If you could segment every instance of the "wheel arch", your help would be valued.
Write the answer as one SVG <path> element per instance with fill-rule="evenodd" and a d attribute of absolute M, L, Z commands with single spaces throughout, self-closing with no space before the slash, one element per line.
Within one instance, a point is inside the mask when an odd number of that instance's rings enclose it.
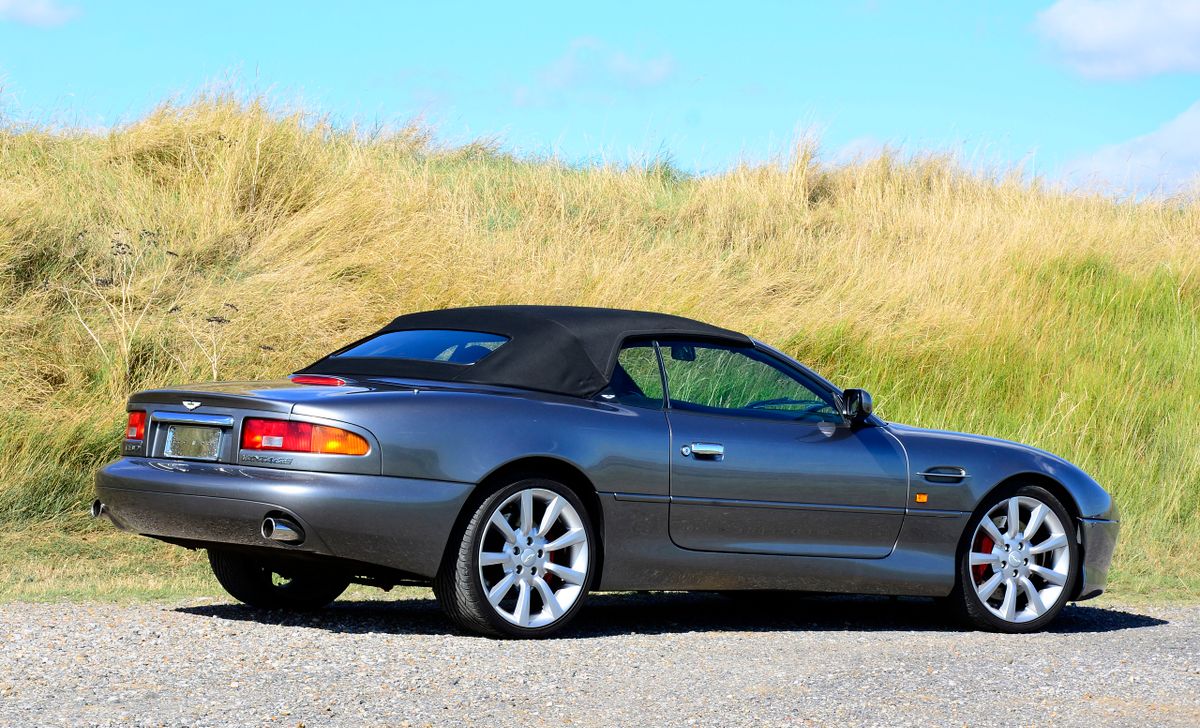
<path fill-rule="evenodd" d="M 1002 488 L 1011 488 L 1022 485 L 1036 485 L 1044 488 L 1053 494 L 1064 505 L 1072 519 L 1073 528 L 1077 536 L 1078 526 L 1078 519 L 1081 515 L 1079 503 L 1066 486 L 1060 481 L 1044 473 L 1033 471 L 1028 471 L 1009 476 L 997 483 L 981 496 L 975 510 L 993 493 Z"/>
<path fill-rule="evenodd" d="M 542 455 L 518 457 L 495 468 L 479 481 L 461 508 L 445 546 L 442 563 L 455 547 L 455 539 L 483 501 L 490 495 L 506 485 L 525 478 L 538 477 L 556 481 L 571 489 L 582 501 L 592 522 L 596 543 L 596 562 L 592 585 L 600 585 L 604 564 L 604 522 L 602 506 L 594 484 L 577 465 L 561 458 Z"/>
<path fill-rule="evenodd" d="M 1011 475 L 996 483 L 979 497 L 960 539 L 956 553 L 955 567 L 956 581 L 958 577 L 958 563 L 963 557 L 971 535 L 970 524 L 974 523 L 984 505 L 995 493 L 1005 490 L 1014 490 L 1023 485 L 1034 485 L 1044 488 L 1057 498 L 1067 511 L 1070 518 L 1071 533 L 1077 544 L 1079 556 L 1078 563 L 1072 566 L 1078 573 L 1074 594 L 1069 598 L 1074 600 L 1083 584 L 1084 545 L 1081 540 L 1079 520 L 1081 516 L 1080 504 L 1063 483 L 1047 474 L 1035 471 L 1027 471 Z"/>

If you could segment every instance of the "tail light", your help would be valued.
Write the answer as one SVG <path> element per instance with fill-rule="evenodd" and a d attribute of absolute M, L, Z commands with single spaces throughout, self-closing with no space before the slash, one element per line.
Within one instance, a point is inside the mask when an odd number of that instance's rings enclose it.
<path fill-rule="evenodd" d="M 128 413 L 127 427 L 125 435 L 126 439 L 133 440 L 143 440 L 145 435 L 146 411 L 135 410 Z"/>
<path fill-rule="evenodd" d="M 269 419 L 249 418 L 244 420 L 242 428 L 241 447 L 247 450 L 293 452 L 320 454 L 365 455 L 370 449 L 366 440 L 358 434 L 334 427 L 303 422 Z"/>

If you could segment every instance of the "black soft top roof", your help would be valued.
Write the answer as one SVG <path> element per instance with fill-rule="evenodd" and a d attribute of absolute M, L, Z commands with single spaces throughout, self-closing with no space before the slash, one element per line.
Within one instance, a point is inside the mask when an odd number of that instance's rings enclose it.
<path fill-rule="evenodd" d="M 301 371 L 308 373 L 401 377 L 500 385 L 585 397 L 595 394 L 608 384 L 623 341 L 633 337 L 658 336 L 688 336 L 743 345 L 752 343 L 745 335 L 675 315 L 600 308 L 553 306 L 483 306 L 420 312 L 400 316 L 375 334 L 392 331 L 432 329 L 475 331 L 505 336 L 511 340 L 472 365 L 408 359 L 324 358 Z"/>

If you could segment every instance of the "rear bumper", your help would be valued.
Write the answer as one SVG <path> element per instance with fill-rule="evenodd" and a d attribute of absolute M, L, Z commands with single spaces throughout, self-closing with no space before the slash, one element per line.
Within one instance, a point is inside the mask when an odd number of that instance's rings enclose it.
<path fill-rule="evenodd" d="M 1083 563 L 1080 584 L 1076 600 L 1086 600 L 1100 595 L 1106 587 L 1108 573 L 1120 526 L 1119 521 L 1090 518 L 1080 518 L 1080 535 Z"/>
<path fill-rule="evenodd" d="M 139 534 L 202 544 L 249 546 L 311 553 L 369 563 L 431 578 L 436 572 L 455 521 L 473 486 L 469 484 L 367 475 L 304 472 L 213 463 L 184 462 L 143 458 L 124 458 L 104 467 L 96 476 L 96 496 L 104 505 L 104 513 L 118 528 Z M 261 536 L 260 525 L 267 515 L 282 515 L 297 522 L 305 533 L 304 541 L 296 546 L 269 540 Z"/>

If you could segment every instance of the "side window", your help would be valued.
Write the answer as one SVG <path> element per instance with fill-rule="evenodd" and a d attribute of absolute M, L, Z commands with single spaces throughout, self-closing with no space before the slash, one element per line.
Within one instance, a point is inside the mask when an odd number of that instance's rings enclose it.
<path fill-rule="evenodd" d="M 734 347 L 698 342 L 660 342 L 672 409 L 718 414 L 733 414 L 799 422 L 843 422 L 831 396 L 810 386 L 768 355 L 750 347 Z"/>
<path fill-rule="evenodd" d="M 616 401 L 629 406 L 658 409 L 663 406 L 663 393 L 662 380 L 655 351 L 652 342 L 640 342 L 625 346 L 620 352 L 610 383 L 600 394 L 600 399 L 604 401 Z"/>

